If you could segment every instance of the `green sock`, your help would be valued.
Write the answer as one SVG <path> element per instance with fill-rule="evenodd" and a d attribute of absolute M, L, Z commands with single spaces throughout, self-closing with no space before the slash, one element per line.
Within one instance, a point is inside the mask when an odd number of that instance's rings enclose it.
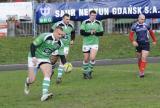
<path fill-rule="evenodd" d="M 48 93 L 48 91 L 50 84 L 50 78 L 46 77 L 45 77 L 43 81 L 42 88 L 42 93 L 43 95 Z"/>
<path fill-rule="evenodd" d="M 64 67 L 60 65 L 58 68 L 58 78 L 61 78 L 63 74 L 64 70 Z"/>
<path fill-rule="evenodd" d="M 90 62 L 89 66 L 92 72 L 93 72 L 93 68 L 95 64 L 95 61 L 90 61 Z"/>
<path fill-rule="evenodd" d="M 90 70 L 89 63 L 84 63 L 83 61 L 83 69 L 84 73 L 86 73 L 87 74 Z"/>

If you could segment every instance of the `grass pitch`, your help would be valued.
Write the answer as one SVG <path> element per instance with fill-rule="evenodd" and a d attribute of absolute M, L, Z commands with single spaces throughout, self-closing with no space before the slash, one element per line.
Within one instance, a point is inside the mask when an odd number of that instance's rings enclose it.
<path fill-rule="evenodd" d="M 53 76 L 51 84 L 50 89 L 54 94 L 53 98 L 45 102 L 40 102 L 42 79 L 42 74 L 40 71 L 37 75 L 37 79 L 35 83 L 31 87 L 31 93 L 26 97 L 23 92 L 24 83 L 26 76 L 26 71 L 22 71 L 2 72 L 0 74 L 0 108 L 160 108 L 160 80 L 159 64 L 148 64 L 146 71 L 146 76 L 142 79 L 138 77 L 137 71 L 138 69 L 136 63 L 131 65 L 123 65 L 103 66 L 99 66 L 95 67 L 95 70 L 93 75 L 93 79 L 87 80 L 82 79 L 82 73 L 81 68 L 77 68 L 73 69 L 72 73 L 68 74 L 64 74 L 63 81 L 61 85 L 56 85 L 55 82 L 56 74 Z"/>
<path fill-rule="evenodd" d="M 135 49 L 131 44 L 128 37 L 128 34 L 122 34 L 116 35 L 112 34 L 108 34 L 100 38 L 100 42 L 99 49 L 96 59 L 109 59 L 126 58 L 130 58 L 135 57 Z M 18 37 L 14 38 L 6 38 L 0 39 L 0 64 L 17 64 L 21 63 L 25 64 L 27 63 L 27 59 L 28 53 L 30 46 L 30 44 L 34 38 L 30 37 Z M 74 44 L 70 49 L 71 49 L 69 54 L 68 59 L 70 61 L 82 60 L 83 59 L 82 46 L 82 36 L 76 36 L 76 38 Z M 160 56 L 159 49 L 160 44 L 160 40 L 157 36 L 158 39 L 157 46 L 152 46 L 151 44 L 151 51 L 150 56 Z"/>

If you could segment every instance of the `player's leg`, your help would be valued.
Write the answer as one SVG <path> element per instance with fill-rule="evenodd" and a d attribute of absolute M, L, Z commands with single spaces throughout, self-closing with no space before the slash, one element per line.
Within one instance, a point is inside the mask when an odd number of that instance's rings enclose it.
<path fill-rule="evenodd" d="M 90 77 L 89 72 L 91 71 L 89 67 L 89 57 L 90 53 L 88 52 L 84 52 L 83 55 L 84 55 L 83 66 L 83 73 L 84 79 L 89 79 L 89 75 Z"/>
<path fill-rule="evenodd" d="M 136 55 L 138 60 L 137 63 L 140 70 L 141 57 L 142 55 L 141 51 L 142 53 L 142 47 L 141 43 L 138 43 L 138 46 L 136 48 Z"/>
<path fill-rule="evenodd" d="M 51 55 L 50 59 L 52 67 L 52 71 L 51 78 L 53 76 L 55 67 L 56 67 L 56 63 L 58 60 L 59 56 L 57 55 Z"/>
<path fill-rule="evenodd" d="M 69 47 L 64 47 L 60 49 L 59 48 L 59 52 L 60 56 L 59 54 L 60 58 L 60 62 L 58 63 L 60 63 L 58 69 L 58 73 L 56 83 L 59 84 L 62 82 L 62 78 L 64 71 L 64 64 L 66 63 L 66 59 L 69 52 Z"/>
<path fill-rule="evenodd" d="M 149 51 L 143 50 L 142 49 L 142 54 L 140 66 L 140 77 L 144 77 L 144 73 L 147 63 L 147 58 L 149 54 Z"/>
<path fill-rule="evenodd" d="M 29 94 L 30 90 L 29 91 L 29 86 L 35 81 L 36 77 L 37 70 L 37 66 L 34 65 L 31 58 L 29 56 L 28 58 L 28 75 L 25 82 L 24 92 L 25 94 Z"/>
<path fill-rule="evenodd" d="M 52 71 L 52 65 L 48 62 L 49 63 L 45 62 L 44 63 L 42 62 L 40 66 L 41 71 L 42 70 L 44 77 L 42 85 L 42 94 L 41 101 L 44 101 L 48 99 L 54 95 L 51 93 L 49 93 L 50 81 L 50 79 Z"/>
<path fill-rule="evenodd" d="M 141 70 L 142 56 L 142 44 L 140 43 L 138 43 L 138 46 L 136 48 L 136 53 L 138 61 L 139 75 L 140 77 L 143 76 L 143 72 L 142 74 Z"/>
<path fill-rule="evenodd" d="M 59 55 L 60 59 L 60 60 L 59 64 L 60 62 L 58 69 L 58 75 L 56 81 L 57 84 L 60 84 L 62 81 L 62 76 L 64 72 L 64 65 L 67 61 L 66 60 L 66 56 L 64 55 Z"/>
<path fill-rule="evenodd" d="M 139 70 L 140 70 L 140 66 L 141 62 L 142 54 L 141 52 L 136 52 L 137 58 L 137 62 Z"/>
<path fill-rule="evenodd" d="M 89 64 L 90 50 L 90 46 L 88 45 L 83 45 L 82 49 L 84 57 L 83 62 L 83 67 L 82 65 L 83 69 L 83 75 L 84 79 L 89 79 L 89 73 L 90 71 Z"/>
<path fill-rule="evenodd" d="M 98 45 L 94 45 L 91 47 L 90 54 L 90 61 L 89 66 L 91 70 L 89 73 L 90 74 L 90 78 L 92 78 L 91 73 L 92 75 L 94 64 L 95 66 L 95 60 L 98 50 Z"/>
<path fill-rule="evenodd" d="M 140 77 L 144 77 L 144 73 L 146 66 L 147 62 L 147 58 L 149 54 L 150 48 L 150 46 L 148 42 L 145 43 L 144 42 L 141 46 L 142 48 L 141 55 L 142 53 L 141 57 L 140 70 Z"/>
<path fill-rule="evenodd" d="M 58 72 L 56 82 L 56 84 L 60 84 L 62 81 L 62 76 L 64 71 L 64 67 L 62 63 L 61 64 L 61 60 L 58 68 Z"/>

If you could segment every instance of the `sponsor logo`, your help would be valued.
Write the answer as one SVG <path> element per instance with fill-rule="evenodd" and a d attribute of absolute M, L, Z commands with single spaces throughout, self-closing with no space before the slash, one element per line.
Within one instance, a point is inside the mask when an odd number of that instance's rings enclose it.
<path fill-rule="evenodd" d="M 51 12 L 50 13 L 51 9 L 51 8 L 47 6 L 48 7 L 44 6 L 46 7 L 42 7 L 41 6 L 40 11 L 43 16 L 46 16 L 50 14 Z"/>

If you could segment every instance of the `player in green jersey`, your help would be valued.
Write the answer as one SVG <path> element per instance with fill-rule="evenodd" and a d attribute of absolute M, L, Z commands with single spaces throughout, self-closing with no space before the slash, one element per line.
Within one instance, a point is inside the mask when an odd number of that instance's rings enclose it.
<path fill-rule="evenodd" d="M 58 74 L 56 82 L 58 84 L 62 82 L 62 76 L 64 71 L 63 68 L 64 63 L 61 62 L 64 61 L 63 55 L 64 55 L 66 59 L 69 52 L 69 48 L 71 44 L 72 46 L 75 38 L 75 33 L 74 26 L 71 24 L 70 19 L 69 13 L 68 15 L 67 13 L 63 15 L 62 20 L 54 24 L 51 28 L 52 28 L 51 31 L 54 31 L 55 27 L 60 26 L 62 27 L 64 32 L 65 32 L 65 36 L 62 39 L 62 43 L 63 41 L 64 46 L 52 53 L 51 60 L 52 64 L 54 65 L 59 57 L 60 57 L 60 63 L 58 69 Z"/>
<path fill-rule="evenodd" d="M 30 51 L 28 55 L 28 75 L 26 79 L 25 86 L 24 90 L 25 94 L 29 94 L 29 88 L 31 84 L 35 82 L 36 76 L 36 74 L 37 70 L 35 73 L 34 69 L 40 68 L 44 76 L 43 82 L 42 85 L 42 94 L 41 101 L 44 101 L 51 97 L 52 97 L 53 94 L 48 92 L 48 91 L 50 84 L 50 78 L 52 70 L 52 66 L 49 57 L 50 59 L 50 55 L 51 57 L 52 52 L 60 48 L 63 44 L 61 40 L 61 39 L 64 35 L 63 29 L 59 26 L 57 26 L 54 31 L 53 33 L 44 33 L 39 35 L 32 43 L 30 47 Z"/>
<path fill-rule="evenodd" d="M 103 27 L 101 21 L 96 20 L 96 15 L 97 15 L 95 10 L 91 10 L 89 15 L 89 19 L 86 20 L 82 22 L 81 26 L 80 27 L 80 33 L 83 37 L 83 43 L 82 50 L 84 54 L 83 66 L 84 74 L 83 72 L 84 79 L 91 79 L 92 77 L 93 68 L 95 64 L 95 60 L 98 49 L 99 41 L 99 36 L 102 36 L 103 34 L 103 30 L 104 32 Z"/>

